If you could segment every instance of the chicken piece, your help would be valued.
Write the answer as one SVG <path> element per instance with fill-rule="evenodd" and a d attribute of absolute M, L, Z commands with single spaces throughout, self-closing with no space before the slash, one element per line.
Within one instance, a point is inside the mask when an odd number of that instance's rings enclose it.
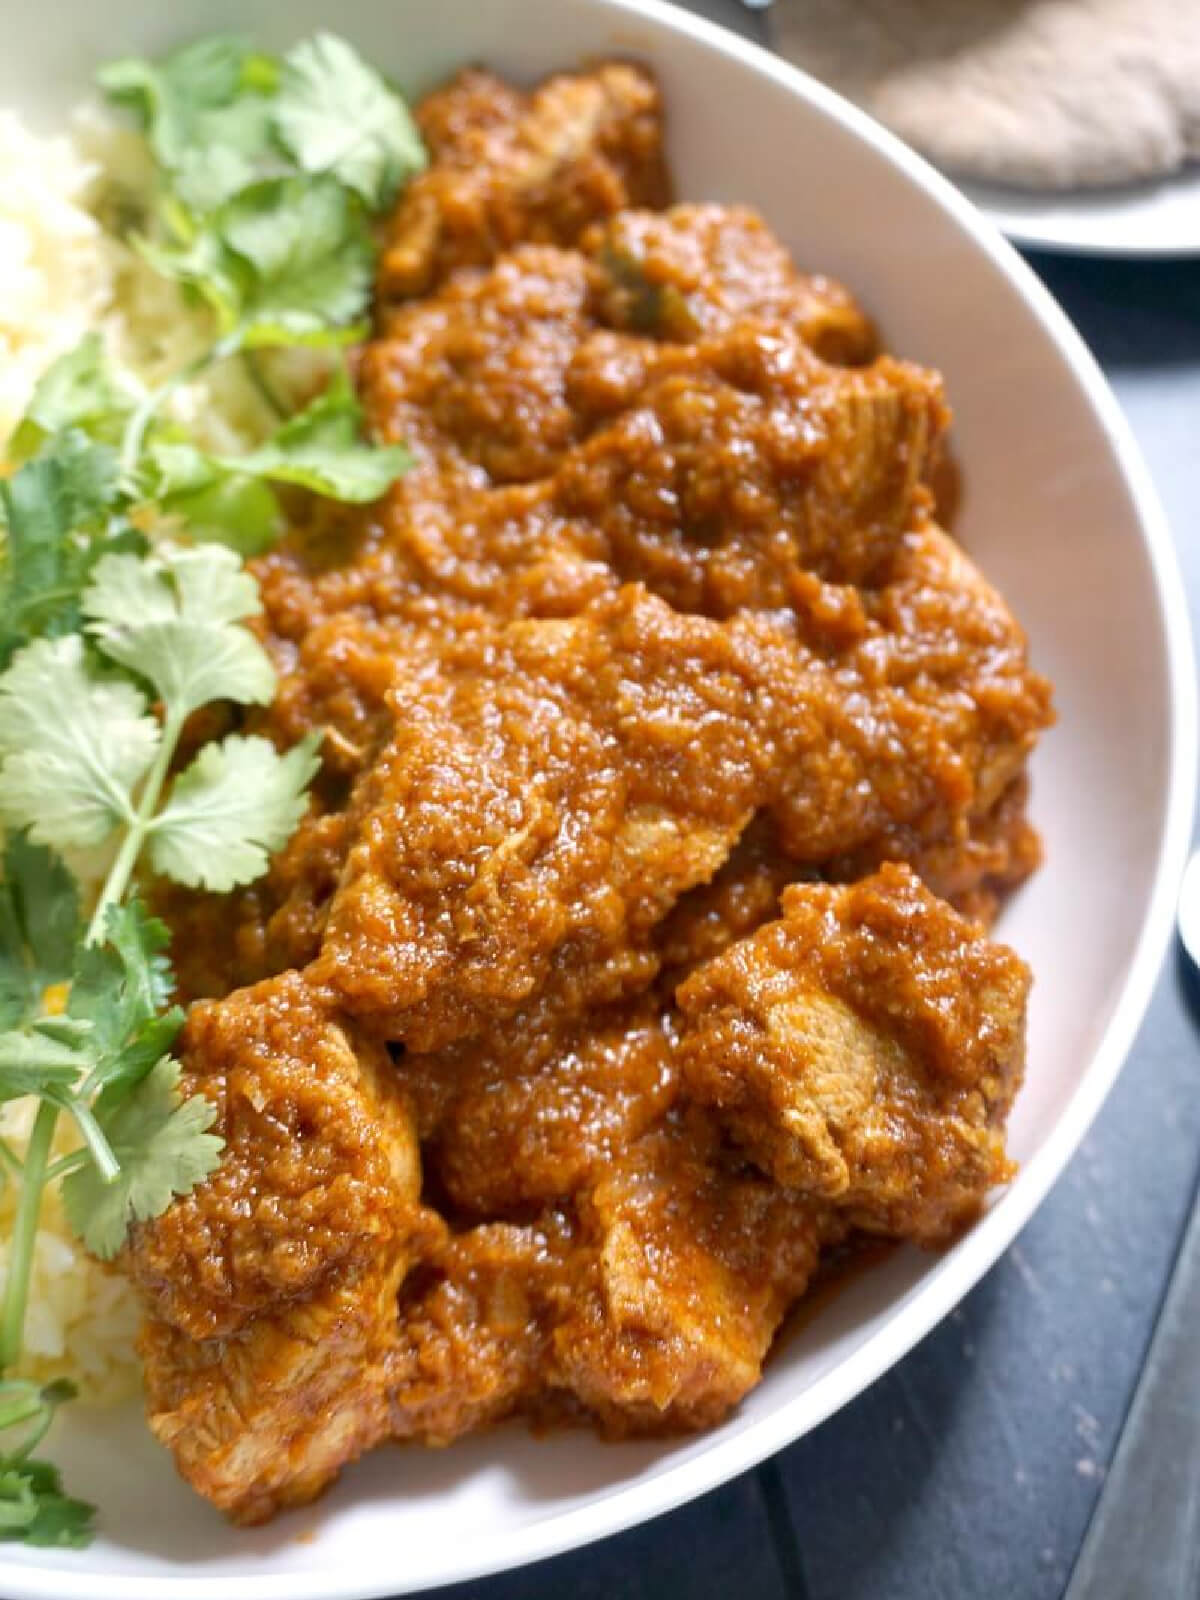
<path fill-rule="evenodd" d="M 438 1219 L 420 1205 L 420 1166 L 412 1113 L 381 1048 L 352 1040 L 323 998 L 290 973 L 227 999 L 193 1006 L 181 1042 L 183 1093 L 204 1093 L 214 1101 L 226 1150 L 217 1172 L 157 1219 L 135 1228 L 126 1265 L 150 1312 L 141 1342 L 151 1427 L 196 1489 L 241 1521 L 259 1521 L 284 1504 L 308 1500 L 348 1460 L 378 1440 L 388 1427 L 381 1380 L 372 1370 L 394 1338 L 394 1294 L 408 1267 L 440 1231 Z"/>
<path fill-rule="evenodd" d="M 612 328 L 690 342 L 702 334 L 722 333 L 747 320 L 791 328 L 826 361 L 843 364 L 864 364 L 878 352 L 874 327 L 845 288 L 827 277 L 800 274 L 786 251 L 757 214 L 744 208 L 713 205 L 677 205 L 664 212 L 625 210 L 589 228 L 580 246 L 596 263 L 599 318 Z"/>
<path fill-rule="evenodd" d="M 616 1158 L 579 1204 L 586 1275 L 576 1269 L 576 1285 L 567 1313 L 554 1329 L 548 1382 L 565 1389 L 612 1434 L 669 1432 L 710 1426 L 724 1416 L 758 1380 L 769 1343 L 788 1305 L 802 1293 L 815 1269 L 821 1247 L 839 1236 L 840 1225 L 827 1209 L 723 1160 L 710 1124 L 693 1115 L 671 1118 Z"/>
<path fill-rule="evenodd" d="M 723 740 L 741 716 L 748 748 L 771 752 L 769 785 L 744 803 L 766 801 L 776 823 L 781 854 L 793 864 L 781 881 L 818 867 L 832 878 L 855 877 L 886 859 L 910 860 L 945 892 L 985 909 L 1006 881 L 1018 881 L 1037 859 L 1037 838 L 1018 815 L 996 823 L 997 841 L 984 843 L 988 824 L 1052 715 L 1048 684 L 1029 669 L 1024 636 L 1003 602 L 950 539 L 932 527 L 901 538 L 885 585 L 864 592 L 791 571 L 795 617 L 738 612 L 724 632 L 698 620 L 675 619 L 660 644 L 683 655 L 694 648 L 735 660 L 745 688 L 720 724 Z M 404 739 L 386 753 L 361 802 L 400 771 L 439 762 L 446 782 L 454 761 L 465 775 L 455 786 L 460 813 L 482 794 L 476 747 L 463 725 L 482 714 L 491 679 L 529 654 L 498 656 L 481 676 L 474 663 L 488 656 L 485 604 L 506 594 L 513 611 L 576 616 L 589 596 L 601 615 L 624 602 L 597 600 L 613 583 L 607 565 L 570 551 L 539 490 L 518 485 L 465 500 L 456 523 L 457 550 L 432 542 L 429 571 L 410 578 L 411 592 L 428 603 L 440 580 L 463 609 L 454 623 L 445 596 L 439 603 L 443 637 L 414 623 L 369 623 L 349 611 L 319 625 L 295 646 L 264 729 L 286 745 L 315 725 L 326 728 L 328 763 L 336 773 L 364 765 L 401 704 Z M 205 917 L 194 918 L 183 967 L 187 994 L 222 992 L 214 977 L 226 971 L 224 988 L 312 958 L 328 913 L 333 885 L 359 823 L 313 818 L 277 860 L 268 879 L 244 896 L 245 917 L 216 901 L 235 937 L 205 937 Z M 447 670 L 474 676 L 475 710 L 450 713 L 457 726 L 444 734 L 408 701 L 432 692 L 419 676 L 445 659 Z M 460 820 L 425 835 L 427 848 L 454 848 L 466 825 Z M 592 628 L 578 621 L 522 638 L 594 639 Z M 722 862 L 726 834 L 685 887 L 704 883 Z M 398 674 L 418 683 L 388 707 L 387 688 Z M 604 804 L 599 787 L 583 801 L 599 816 Z M 668 674 L 657 691 L 663 706 L 675 692 Z M 354 567 L 358 582 L 372 582 L 369 562 Z M 522 753 L 526 773 L 538 758 L 532 745 Z M 508 995 L 503 1004 L 520 1004 L 533 989 Z M 506 521 L 496 498 L 505 497 L 514 520 Z"/>
<path fill-rule="evenodd" d="M 578 420 L 566 397 L 566 374 L 578 346 L 595 325 L 589 311 L 589 265 L 579 254 L 542 246 L 519 246 L 487 270 L 460 274 L 432 297 L 404 304 L 389 320 L 387 335 L 366 346 L 359 373 L 364 405 L 376 437 L 406 443 L 420 463 L 437 467 L 440 492 L 453 494 L 474 482 L 522 482 L 550 476 L 564 451 L 575 441 Z"/>
<path fill-rule="evenodd" d="M 1053 720 L 1049 684 L 1029 668 L 1025 636 L 1005 604 L 949 538 L 933 527 L 905 536 L 888 582 L 875 590 L 842 591 L 814 584 L 794 619 L 742 613 L 729 623 L 735 648 L 762 688 L 759 705 L 766 735 L 775 749 L 775 788 L 769 803 L 783 852 L 799 863 L 821 864 L 863 852 L 867 860 L 914 859 L 926 846 L 964 843 L 1022 770 L 1040 732 Z"/>
<path fill-rule="evenodd" d="M 901 854 L 895 835 L 856 855 L 824 864 L 823 875 L 834 881 L 853 882 L 879 869 L 885 859 L 907 860 L 933 894 L 945 900 L 963 915 L 990 927 L 1005 899 L 1037 869 L 1042 859 L 1041 840 L 1026 815 L 1030 784 L 1024 771 L 1011 782 L 991 809 L 971 819 L 965 837 L 950 837 L 925 846 L 914 841 L 910 854 Z"/>
<path fill-rule="evenodd" d="M 406 187 L 391 220 L 378 274 L 378 296 L 386 327 L 388 305 L 427 291 L 456 269 L 488 263 L 504 250 L 522 242 L 572 245 L 590 223 L 629 205 L 661 205 L 668 187 L 663 158 L 660 96 L 653 79 L 636 67 L 608 62 L 589 72 L 551 77 L 529 95 L 520 95 L 487 74 L 469 70 L 423 103 L 418 114 L 433 159 L 430 168 Z"/>
<path fill-rule="evenodd" d="M 407 1263 L 396 1255 L 366 1269 L 330 1277 L 314 1295 L 292 1302 L 283 1299 L 274 1312 L 254 1319 L 227 1338 L 195 1339 L 151 1314 L 139 1338 L 151 1431 L 172 1452 L 178 1470 L 195 1490 L 239 1523 L 259 1523 L 289 1506 L 310 1502 L 347 1465 L 390 1433 L 385 1362 L 394 1344 L 396 1295 Z"/>
<path fill-rule="evenodd" d="M 691 650 L 689 629 L 706 650 L 731 651 L 754 691 L 738 699 L 750 745 L 775 752 L 766 800 L 776 821 L 781 854 L 795 865 L 786 878 L 817 867 L 833 878 L 854 877 L 887 859 L 912 860 L 939 889 L 961 897 L 980 884 L 978 908 L 996 900 L 986 878 L 1017 881 L 1036 859 L 1037 839 L 1018 816 L 999 824 L 1005 841 L 983 845 L 987 825 L 1052 715 L 1048 684 L 1029 669 L 1025 639 L 1007 607 L 950 539 L 931 528 L 901 537 L 885 584 L 868 592 L 820 582 L 814 575 L 792 571 L 795 617 L 738 612 L 724 635 L 698 622 L 676 622 L 676 650 Z M 513 609 L 574 614 L 587 596 L 609 588 L 605 564 L 570 555 L 538 490 L 520 486 L 476 498 L 489 501 L 508 496 L 515 520 L 483 530 L 466 500 L 457 524 L 461 554 L 437 548 L 436 566 L 465 608 L 456 634 L 443 611 L 449 643 L 411 624 L 370 624 L 349 613 L 319 626 L 298 645 L 267 724 L 275 737 L 289 744 L 315 723 L 332 729 L 346 767 L 375 744 L 395 712 L 378 702 L 399 669 L 454 658 L 470 673 L 476 657 L 487 652 L 479 609 L 508 590 Z M 339 858 L 327 848 L 338 827 L 330 822 L 311 834 L 307 825 L 250 900 L 251 914 L 234 946 L 251 956 L 257 907 L 267 930 L 261 953 L 267 964 L 308 960 L 323 926 Z M 404 745 L 382 763 L 418 764 L 416 730 L 422 718 L 406 711 Z M 465 767 L 476 768 L 474 748 L 460 725 L 445 742 Z M 433 571 L 411 581 L 427 601 L 438 580 Z M 718 851 L 686 887 L 705 882 L 723 858 Z M 221 951 L 229 941 L 195 939 L 196 952 Z M 264 971 L 242 959 L 235 974 L 242 982 Z M 430 761 L 443 736 L 432 730 L 424 747 Z M 459 784 L 459 806 L 470 806 L 469 789 Z M 477 564 L 466 557 L 474 548 L 488 552 Z"/>
<path fill-rule="evenodd" d="M 282 1302 L 312 1297 L 327 1278 L 350 1275 L 403 1248 L 406 1237 L 425 1228 L 419 1209 L 420 1169 L 412 1111 L 381 1048 L 352 1038 L 325 998 L 291 971 L 246 991 L 192 1007 L 180 1043 L 182 1095 L 204 1093 L 214 1102 L 225 1147 L 218 1171 L 157 1219 L 133 1230 L 128 1271 L 157 1315 L 198 1340 L 228 1335 Z"/>
<path fill-rule="evenodd" d="M 403 1286 L 399 1298 L 395 1336 L 383 1367 L 392 1436 L 442 1445 L 535 1402 L 543 1386 L 550 1329 L 569 1303 L 575 1228 L 567 1214 L 551 1210 L 531 1225 L 492 1223 L 447 1238 Z"/>
<path fill-rule="evenodd" d="M 402 481 L 373 525 L 379 532 L 350 565 L 322 574 L 280 623 L 289 590 L 263 583 L 269 617 L 302 649 L 301 619 L 360 609 L 412 625 L 493 615 L 568 615 L 620 581 L 641 581 L 679 609 L 723 617 L 740 608 L 794 605 L 797 580 L 810 571 L 839 582 L 873 581 L 888 566 L 905 531 L 926 517 L 932 500 L 925 484 L 947 417 L 939 383 L 930 373 L 886 358 L 858 370 L 823 363 L 796 338 L 746 326 L 683 349 L 595 334 L 584 339 L 576 308 L 543 325 L 505 307 L 499 281 L 519 259 L 513 256 L 484 278 L 455 283 L 434 301 L 411 308 L 409 333 L 436 340 L 423 364 L 401 338 L 376 345 L 363 363 L 367 401 L 381 435 L 421 440 L 424 464 Z M 287 568 L 287 554 L 264 563 L 268 575 Z M 441 371 L 453 346 L 453 378 Z M 422 475 L 441 486 L 425 493 Z"/>
<path fill-rule="evenodd" d="M 844 887 L 803 883 L 783 891 L 783 916 L 693 973 L 676 993 L 684 1020 L 680 1059 L 686 1093 L 717 1111 L 724 1125 L 766 1173 L 796 1193 L 834 1205 L 857 1228 L 934 1245 L 949 1238 L 976 1214 L 989 1188 L 1010 1176 L 1002 1128 L 1023 1073 L 1025 1008 L 1031 976 L 1018 958 L 929 894 L 910 869 L 894 864 L 861 883 Z"/>
<path fill-rule="evenodd" d="M 683 896 L 655 934 L 655 946 L 662 962 L 661 989 L 670 996 L 687 973 L 778 916 L 779 895 L 796 877 L 814 877 L 816 869 L 800 867 L 781 852 L 773 824 L 767 816 L 756 816 L 714 879 Z"/>
<path fill-rule="evenodd" d="M 922 481 L 947 418 L 939 382 L 928 372 L 885 358 L 862 370 L 834 368 L 773 334 L 749 328 L 692 348 L 668 370 L 663 362 L 633 373 L 629 408 L 562 461 L 554 490 L 563 517 L 589 531 L 583 551 L 606 562 L 624 580 L 641 581 L 680 609 L 725 617 L 743 607 L 776 608 L 794 604 L 796 575 L 811 571 L 838 583 L 870 582 L 891 561 L 903 533 L 926 518 L 931 502 Z"/>
<path fill-rule="evenodd" d="M 670 1108 L 678 1088 L 671 1021 L 652 994 L 629 1007 L 614 1007 L 578 1016 L 560 1014 L 552 1001 L 534 1005 L 512 1019 L 499 1034 L 460 1043 L 435 1056 L 408 1056 L 401 1066 L 416 1105 L 425 1156 L 426 1178 L 456 1215 L 498 1218 L 562 1201 L 589 1185 L 600 1170 Z"/>
<path fill-rule="evenodd" d="M 558 957 L 580 1005 L 621 993 L 622 951 L 634 950 L 684 891 L 714 875 L 754 810 L 769 752 L 755 739 L 751 691 L 719 625 L 677 614 L 633 588 L 569 621 L 514 623 L 498 633 L 467 636 L 444 654 L 438 676 L 399 681 L 394 696 L 397 734 L 367 779 L 359 833 L 331 908 L 313 980 L 331 987 L 349 1012 L 419 1052 L 439 1048 L 511 1013 L 537 994 Z"/>

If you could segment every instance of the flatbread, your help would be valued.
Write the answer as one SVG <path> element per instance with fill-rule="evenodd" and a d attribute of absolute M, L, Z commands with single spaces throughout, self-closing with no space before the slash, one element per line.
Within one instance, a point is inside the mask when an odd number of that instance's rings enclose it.
<path fill-rule="evenodd" d="M 777 0 L 771 15 L 772 40 L 781 53 L 856 101 L 940 165 L 962 175 L 1046 190 L 1108 185 L 1166 175 L 1200 156 L 1200 0 Z"/>

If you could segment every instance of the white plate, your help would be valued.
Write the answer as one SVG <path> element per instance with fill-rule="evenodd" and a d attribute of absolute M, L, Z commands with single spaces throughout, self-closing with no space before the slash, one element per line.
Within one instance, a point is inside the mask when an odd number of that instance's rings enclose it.
<path fill-rule="evenodd" d="M 960 187 L 1009 237 L 1023 246 L 1072 253 L 1150 258 L 1200 256 L 1200 166 L 1194 166 L 1173 177 L 1109 189 L 1043 196 L 1017 188 L 979 182 L 961 182 Z"/>
<path fill-rule="evenodd" d="M 236 1532 L 184 1488 L 136 1418 L 77 1421 L 55 1441 L 74 1487 L 103 1506 L 103 1537 L 85 1553 L 3 1550 L 0 1591 L 11 1600 L 211 1600 L 324 1600 L 405 1592 L 521 1564 L 619 1530 L 711 1488 L 812 1428 L 899 1359 L 964 1295 L 1012 1240 L 1074 1151 L 1115 1077 L 1145 1008 L 1168 935 L 1189 830 L 1195 765 L 1194 686 L 1186 616 L 1168 532 L 1123 420 L 1091 357 L 1030 271 L 952 187 L 862 115 L 775 58 L 653 0 L 387 0 L 190 0 L 187 28 L 240 27 L 275 45 L 321 24 L 334 26 L 415 88 L 471 60 L 526 79 L 586 57 L 622 52 L 652 62 L 665 83 L 678 191 L 689 198 L 744 202 L 760 207 L 804 262 L 842 276 L 860 292 L 899 351 L 942 368 L 954 401 L 967 487 L 962 534 L 1028 625 L 1037 662 L 1057 680 L 1061 723 L 1036 757 L 1035 815 L 1047 838 L 1048 866 L 1005 915 L 1003 931 L 1032 962 L 1038 978 L 1032 1012 L 1028 1082 L 1011 1127 L 1021 1174 L 970 1235 L 943 1257 L 904 1253 L 863 1278 L 781 1348 L 761 1385 L 723 1427 L 681 1443 L 603 1445 L 582 1431 L 538 1443 L 512 1427 L 445 1452 L 382 1450 L 352 1470 L 320 1504 L 254 1532 Z M 44 127 L 64 110 L 99 59 L 133 50 L 158 50 L 179 33 L 182 9 L 142 0 L 58 0 L 52 8 L 4 0 L 0 100 L 23 104 Z"/>

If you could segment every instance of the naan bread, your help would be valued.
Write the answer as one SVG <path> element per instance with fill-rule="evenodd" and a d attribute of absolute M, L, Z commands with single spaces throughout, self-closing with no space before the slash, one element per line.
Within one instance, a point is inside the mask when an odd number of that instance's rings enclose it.
<path fill-rule="evenodd" d="M 1200 0 L 778 0 L 772 14 L 772 41 L 783 54 L 860 104 L 940 165 L 961 175 L 1042 189 L 1100 186 L 1166 175 L 1200 156 Z"/>

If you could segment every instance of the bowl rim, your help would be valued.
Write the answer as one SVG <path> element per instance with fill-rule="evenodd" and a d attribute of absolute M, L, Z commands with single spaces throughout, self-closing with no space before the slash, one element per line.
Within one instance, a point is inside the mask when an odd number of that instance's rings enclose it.
<path fill-rule="evenodd" d="M 656 1473 L 592 1495 L 585 1505 L 463 1547 L 453 1571 L 404 1573 L 390 1564 L 333 1571 L 176 1576 L 74 1571 L 0 1560 L 0 1589 L 9 1600 L 207 1600 L 216 1586 L 232 1600 L 368 1600 L 471 1580 L 536 1563 L 631 1528 L 689 1502 L 757 1465 L 831 1416 L 899 1361 L 951 1311 L 997 1261 L 1041 1203 L 1079 1145 L 1116 1080 L 1147 1009 L 1172 932 L 1178 887 L 1190 845 L 1197 774 L 1197 695 L 1188 609 L 1168 522 L 1130 427 L 1096 361 L 1067 316 L 1016 250 L 952 183 L 866 113 L 785 60 L 702 17 L 661 0 L 582 0 L 629 22 L 649 22 L 664 34 L 685 37 L 810 104 L 884 157 L 945 210 L 1017 291 L 1075 377 L 1100 424 L 1133 502 L 1162 619 L 1169 720 L 1167 795 L 1152 886 L 1127 975 L 1108 1025 L 1057 1125 L 1011 1186 L 955 1250 L 944 1257 L 907 1296 L 902 1315 L 892 1315 L 855 1351 L 808 1388 L 733 1435 Z"/>

